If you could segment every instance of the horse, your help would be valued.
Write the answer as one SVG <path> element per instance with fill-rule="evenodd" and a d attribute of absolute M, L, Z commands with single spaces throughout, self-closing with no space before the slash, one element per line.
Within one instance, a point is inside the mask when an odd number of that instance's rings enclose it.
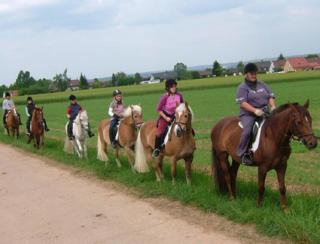
<path fill-rule="evenodd" d="M 187 184 L 191 185 L 191 167 L 193 159 L 193 155 L 196 148 L 195 144 L 194 133 L 192 127 L 192 122 L 193 114 L 191 109 L 187 103 L 181 103 L 176 109 L 175 114 L 175 118 L 171 125 L 171 129 L 168 136 L 168 140 L 165 146 L 161 151 L 159 157 L 154 159 L 152 157 L 152 152 L 154 148 L 157 128 L 157 121 L 149 121 L 143 124 L 139 132 L 136 143 L 135 154 L 135 169 L 141 173 L 149 171 L 148 163 L 150 161 L 156 176 L 156 180 L 159 182 L 164 178 L 162 169 L 164 156 L 170 157 L 171 161 L 171 169 L 172 183 L 175 184 L 176 180 L 176 173 L 177 161 L 184 158 L 185 164 L 185 172 Z"/>
<path fill-rule="evenodd" d="M 290 141 L 295 140 L 299 140 L 310 150 L 317 146 L 317 138 L 312 131 L 312 119 L 308 110 L 309 106 L 309 99 L 305 104 L 301 105 L 297 103 L 289 103 L 281 105 L 268 116 L 262 126 L 259 146 L 253 156 L 255 164 L 258 168 L 258 193 L 257 204 L 259 208 L 262 204 L 265 188 L 265 180 L 267 172 L 274 168 L 277 174 L 280 196 L 280 207 L 285 213 L 288 209 L 287 205 L 285 181 L 286 166 L 291 153 Z M 241 159 L 236 153 L 241 135 L 241 130 L 238 117 L 228 117 L 219 121 L 213 128 L 211 132 L 212 150 L 212 171 L 215 181 L 220 193 L 228 193 L 231 199 L 236 199 L 236 181 L 238 169 L 240 165 Z M 228 158 L 230 155 L 232 159 L 231 167 Z"/>
<path fill-rule="evenodd" d="M 19 132 L 20 120 L 18 114 L 16 110 L 16 108 L 12 108 L 14 109 L 9 110 L 7 114 L 6 121 L 6 128 L 8 135 L 14 137 L 18 138 L 19 136 Z"/>
<path fill-rule="evenodd" d="M 123 115 L 123 119 L 120 120 L 118 131 L 118 144 L 124 148 L 130 164 L 133 170 L 134 160 L 134 149 L 135 143 L 137 136 L 137 129 L 143 124 L 143 120 L 142 109 L 139 105 L 132 105 L 127 107 Z M 111 119 L 105 119 L 100 122 L 98 130 L 97 153 L 97 157 L 100 161 L 104 161 L 106 165 L 109 161 L 107 153 L 107 146 L 111 144 L 109 134 L 109 130 Z M 119 157 L 119 146 L 117 146 L 114 151 L 115 155 L 115 159 L 118 167 L 121 167 L 121 163 Z"/>
<path fill-rule="evenodd" d="M 68 126 L 68 122 L 65 127 L 66 135 L 64 149 L 64 151 L 68 153 L 72 153 L 76 152 L 79 158 L 87 158 L 87 148 L 86 141 L 88 134 L 89 125 L 87 111 L 83 110 L 78 113 L 78 114 L 76 118 L 73 122 L 73 132 L 74 138 L 73 140 L 69 140 L 67 128 Z"/>
<path fill-rule="evenodd" d="M 39 149 L 41 145 L 43 148 L 44 142 L 44 134 L 43 115 L 43 108 L 35 108 L 33 111 L 32 115 L 31 126 L 31 133 L 28 139 L 28 145 L 33 139 L 34 141 L 34 148 L 35 146 L 38 150 Z"/>

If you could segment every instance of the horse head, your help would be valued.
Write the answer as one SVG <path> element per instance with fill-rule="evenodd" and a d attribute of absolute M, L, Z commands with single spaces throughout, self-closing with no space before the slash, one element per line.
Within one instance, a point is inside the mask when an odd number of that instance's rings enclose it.
<path fill-rule="evenodd" d="M 136 128 L 140 128 L 141 126 L 144 122 L 143 117 L 142 110 L 141 106 L 137 105 L 131 105 L 124 111 L 123 115 L 125 118 L 129 118 L 130 116 L 130 123 L 134 125 Z"/>
<path fill-rule="evenodd" d="M 308 110 L 309 106 L 309 99 L 308 99 L 305 104 L 301 106 L 297 103 L 295 104 L 289 104 L 289 106 L 292 112 L 291 115 L 291 122 L 292 120 L 291 130 L 292 138 L 300 141 L 309 149 L 314 149 L 317 145 L 317 138 L 314 134 L 312 128 L 312 118 Z"/>
<path fill-rule="evenodd" d="M 177 126 L 176 132 L 178 137 L 182 136 L 183 133 L 189 130 L 191 130 L 191 124 L 193 116 L 193 114 L 191 108 L 189 107 L 187 102 L 183 103 L 181 103 L 177 108 L 175 112 L 175 123 Z"/>

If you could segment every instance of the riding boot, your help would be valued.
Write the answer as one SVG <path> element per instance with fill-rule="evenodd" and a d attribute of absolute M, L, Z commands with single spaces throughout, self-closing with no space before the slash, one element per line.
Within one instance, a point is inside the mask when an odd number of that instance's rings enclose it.
<path fill-rule="evenodd" d="M 153 158 L 157 158 L 160 154 L 160 150 L 162 142 L 161 137 L 156 136 L 155 141 L 155 147 L 153 151 L 152 156 Z"/>
<path fill-rule="evenodd" d="M 31 134 L 30 126 L 31 120 L 31 119 L 29 116 L 28 119 L 26 123 L 27 135 L 30 136 Z"/>
<path fill-rule="evenodd" d="M 241 158 L 241 163 L 247 166 L 253 166 L 254 164 L 253 156 L 252 152 L 247 152 L 243 154 Z"/>
<path fill-rule="evenodd" d="M 43 119 L 44 128 L 46 132 L 50 131 L 50 130 L 47 125 L 47 123 L 45 119 Z"/>

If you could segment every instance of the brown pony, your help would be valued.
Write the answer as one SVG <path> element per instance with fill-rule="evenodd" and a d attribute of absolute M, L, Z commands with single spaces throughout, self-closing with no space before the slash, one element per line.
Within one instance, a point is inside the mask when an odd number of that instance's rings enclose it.
<path fill-rule="evenodd" d="M 290 141 L 294 139 L 299 140 L 309 149 L 314 149 L 317 145 L 317 139 L 312 131 L 312 119 L 308 110 L 309 104 L 309 100 L 302 106 L 297 103 L 292 103 L 285 104 L 277 108 L 266 120 L 262 128 L 259 147 L 254 154 L 254 159 L 255 163 L 258 168 L 258 185 L 259 187 L 257 203 L 261 206 L 265 189 L 265 180 L 267 172 L 272 169 L 275 169 L 277 173 L 280 195 L 280 205 L 283 210 L 287 210 L 287 206 L 285 180 L 285 175 L 287 166 L 287 162 L 291 153 Z M 223 119 L 214 126 L 211 133 L 213 161 L 212 168 L 216 183 L 221 193 L 229 192 L 231 199 L 236 198 L 236 181 L 237 173 L 241 160 L 236 153 L 241 134 L 241 129 L 238 124 L 239 122 L 239 117 L 228 117 Z M 232 157 L 232 165 L 230 166 L 228 159 L 229 155 Z"/>
<path fill-rule="evenodd" d="M 31 129 L 31 133 L 28 139 L 28 145 L 33 139 L 34 141 L 34 147 L 39 148 L 44 145 L 44 134 L 43 115 L 43 108 L 35 108 L 32 114 Z"/>
<path fill-rule="evenodd" d="M 8 112 L 6 120 L 6 127 L 8 135 L 14 137 L 18 138 L 19 136 L 19 130 L 20 120 L 16 110 L 16 108 L 14 108 Z"/>
<path fill-rule="evenodd" d="M 139 172 L 148 172 L 148 166 L 147 161 L 151 161 L 156 177 L 157 181 L 161 181 L 164 178 L 162 168 L 164 155 L 171 157 L 171 169 L 172 183 L 174 184 L 176 180 L 176 171 L 177 161 L 184 158 L 185 164 L 185 171 L 187 184 L 191 184 L 191 167 L 193 159 L 193 154 L 196 148 L 195 145 L 195 141 L 192 128 L 192 117 L 193 117 L 191 109 L 187 103 L 182 103 L 177 108 L 175 114 L 175 119 L 170 132 L 168 141 L 165 146 L 165 147 L 161 152 L 158 158 L 154 159 L 152 157 L 152 152 L 155 145 L 155 138 L 157 129 L 156 125 L 156 121 L 147 121 L 141 128 L 136 142 L 135 169 Z"/>
<path fill-rule="evenodd" d="M 137 130 L 143 122 L 142 108 L 137 105 L 131 105 L 125 110 L 123 115 L 124 117 L 120 122 L 119 129 L 119 133 L 118 131 L 119 137 L 118 142 L 120 146 L 124 148 L 126 153 L 128 157 L 129 162 L 133 170 L 134 158 L 134 147 L 137 136 Z M 98 130 L 97 154 L 97 158 L 102 161 L 106 162 L 107 164 L 109 160 L 107 154 L 107 146 L 111 144 L 109 136 L 109 130 L 111 119 L 106 119 L 102 121 L 101 120 Z M 121 168 L 121 163 L 119 159 L 119 146 L 114 151 L 117 165 Z"/>

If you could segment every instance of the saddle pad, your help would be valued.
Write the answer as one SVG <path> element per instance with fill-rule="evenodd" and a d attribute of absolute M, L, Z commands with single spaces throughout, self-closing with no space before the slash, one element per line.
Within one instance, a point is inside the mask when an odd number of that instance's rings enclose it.
<path fill-rule="evenodd" d="M 258 126 L 258 131 L 255 139 L 250 150 L 253 152 L 254 152 L 258 149 L 260 140 L 261 132 L 263 126 L 265 121 L 265 119 L 261 122 L 260 127 L 258 121 L 257 123 L 256 121 L 254 126 Z M 242 125 L 241 121 L 238 123 L 239 127 L 243 129 L 243 125 Z"/>
<path fill-rule="evenodd" d="M 162 145 L 166 145 L 169 140 L 169 136 L 172 128 L 173 126 L 173 122 L 168 128 L 164 141 Z"/>

